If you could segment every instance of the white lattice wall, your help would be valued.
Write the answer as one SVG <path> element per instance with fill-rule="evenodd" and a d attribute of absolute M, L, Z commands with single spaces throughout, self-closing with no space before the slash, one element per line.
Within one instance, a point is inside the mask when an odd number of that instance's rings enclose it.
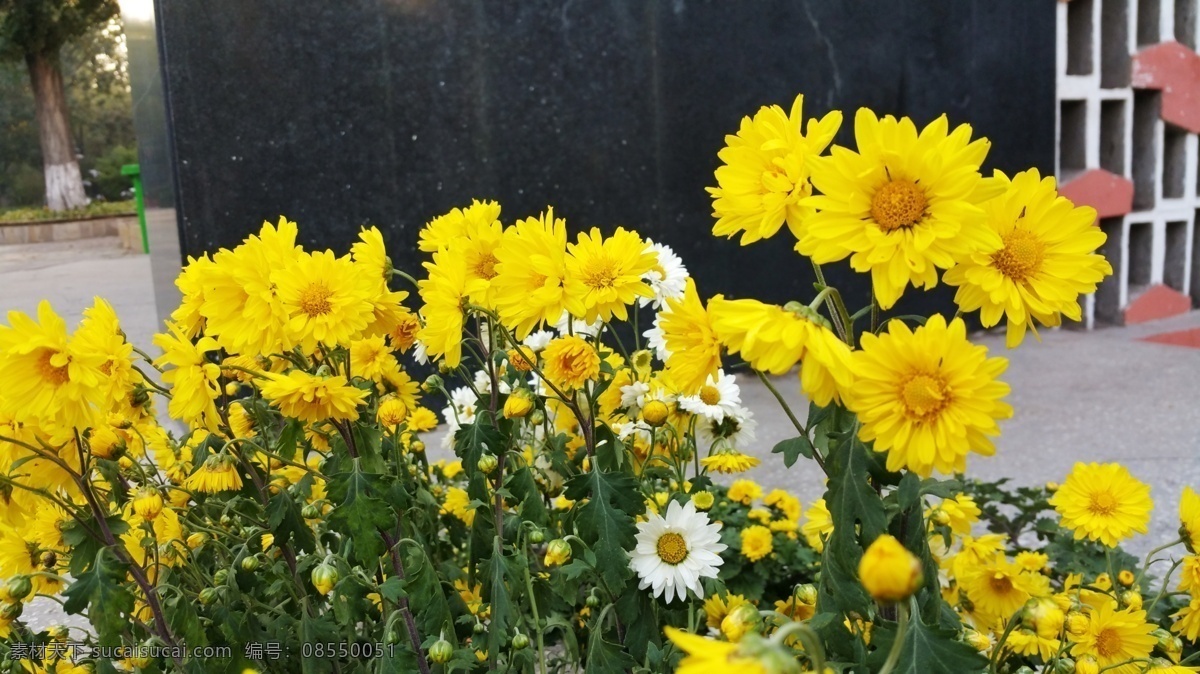
<path fill-rule="evenodd" d="M 1200 33 L 1197 8 L 1199 0 L 1071 0 L 1058 5 L 1057 96 L 1058 145 L 1055 162 L 1062 192 L 1074 200 L 1098 208 L 1101 228 L 1110 236 L 1104 250 L 1115 272 L 1085 304 L 1087 327 L 1099 322 L 1136 322 L 1187 311 L 1200 296 L 1200 267 L 1192 263 L 1200 252 L 1195 230 L 1200 199 L 1200 166 L 1196 131 L 1200 129 L 1200 58 L 1195 51 Z"/>

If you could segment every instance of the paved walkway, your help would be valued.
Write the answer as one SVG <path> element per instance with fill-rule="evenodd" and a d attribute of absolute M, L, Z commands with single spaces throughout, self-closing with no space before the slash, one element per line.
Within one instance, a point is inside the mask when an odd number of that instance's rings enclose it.
<path fill-rule="evenodd" d="M 1012 363 L 1003 378 L 1013 386 L 1014 418 L 1003 424 L 996 457 L 971 457 L 969 473 L 989 480 L 1010 475 L 1018 485 L 1062 480 L 1076 461 L 1121 461 L 1139 478 L 1151 484 L 1156 507 L 1151 536 L 1133 540 L 1132 549 L 1147 551 L 1155 540 L 1164 542 L 1175 532 L 1179 492 L 1186 483 L 1200 489 L 1200 350 L 1138 341 L 1147 335 L 1200 326 L 1200 311 L 1147 325 L 1083 332 L 1064 330 L 1045 333 L 1041 344 L 1030 338 L 1021 348 L 1008 353 L 1000 335 L 975 335 L 995 354 L 1005 355 Z M 63 243 L 0 246 L 0 318 L 10 308 L 33 313 L 40 298 L 48 298 L 72 326 L 97 294 L 113 303 L 131 340 L 148 349 L 157 325 L 148 257 L 123 251 L 114 238 Z M 768 488 L 781 487 L 793 490 L 806 505 L 824 492 L 818 469 L 804 460 L 785 471 L 780 457 L 769 454 L 775 443 L 795 433 L 768 390 L 755 379 L 742 378 L 743 398 L 759 419 L 757 451 L 764 463 L 748 475 Z M 775 382 L 800 415 L 806 408 L 795 376 L 781 377 Z"/>

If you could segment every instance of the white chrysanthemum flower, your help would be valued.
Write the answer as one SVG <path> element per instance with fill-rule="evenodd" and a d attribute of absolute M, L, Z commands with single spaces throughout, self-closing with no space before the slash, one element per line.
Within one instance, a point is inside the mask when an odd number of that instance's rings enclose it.
<path fill-rule="evenodd" d="M 719 423 L 723 421 L 727 415 L 735 414 L 740 405 L 740 390 L 732 374 L 725 374 L 723 370 L 719 370 L 716 377 L 709 375 L 705 383 L 695 395 L 685 396 L 680 397 L 679 402 L 680 407 L 689 412 L 700 416 L 707 421 Z"/>
<path fill-rule="evenodd" d="M 424 365 L 429 363 L 426 345 L 418 339 L 419 340 L 414 340 L 413 350 L 412 355 L 415 362 Z"/>
<path fill-rule="evenodd" d="M 667 245 L 655 243 L 647 238 L 648 250 L 657 254 L 658 264 L 644 275 L 643 279 L 649 284 L 654 293 L 654 297 L 645 297 L 639 298 L 639 306 L 653 305 L 654 309 L 661 309 L 666 303 L 666 299 L 678 299 L 684 295 L 687 279 L 689 274 L 680 257 Z"/>
<path fill-rule="evenodd" d="M 621 395 L 620 405 L 622 408 L 638 410 L 644 405 L 646 395 L 650 392 L 650 387 L 646 382 L 636 381 L 631 384 L 620 387 Z"/>
<path fill-rule="evenodd" d="M 474 422 L 478 397 L 471 388 L 465 386 L 457 388 L 451 392 L 451 404 L 441 411 L 446 424 L 446 432 L 442 437 L 442 446 L 446 448 L 453 448 L 455 435 L 462 425 L 469 424 Z"/>
<path fill-rule="evenodd" d="M 540 352 L 553 340 L 555 336 L 552 332 L 542 329 L 528 335 L 523 341 L 523 345 L 535 352 Z"/>
<path fill-rule="evenodd" d="M 646 330 L 643 334 L 647 341 L 647 347 L 655 352 L 655 357 L 660 361 L 665 363 L 670 357 L 671 353 L 667 346 L 663 332 L 660 326 L 660 317 L 664 312 L 660 312 L 655 315 L 653 328 Z"/>
<path fill-rule="evenodd" d="M 654 597 L 664 596 L 668 604 L 675 599 L 686 600 L 688 590 L 703 598 L 702 578 L 716 578 L 723 559 L 718 555 L 728 547 L 720 542 L 721 523 L 711 523 L 706 513 L 696 511 L 695 504 L 690 501 L 681 507 L 678 501 L 672 501 L 667 508 L 665 517 L 647 511 L 647 521 L 638 524 L 637 545 L 631 553 L 630 567 L 640 578 L 639 589 L 651 588 Z"/>
<path fill-rule="evenodd" d="M 574 335 L 587 338 L 596 336 L 604 324 L 602 320 L 598 319 L 590 324 L 583 320 L 577 319 L 573 319 L 565 310 L 554 326 L 560 335 L 574 334 Z M 567 328 L 569 323 L 570 329 Z"/>
<path fill-rule="evenodd" d="M 707 451 L 720 441 L 722 445 L 732 448 L 747 447 L 754 439 L 757 422 L 753 417 L 753 413 L 748 409 L 739 405 L 731 413 L 727 413 L 722 421 L 718 422 L 706 419 L 697 420 L 696 427 L 697 440 L 700 444 L 700 451 Z"/>
<path fill-rule="evenodd" d="M 477 370 L 474 375 L 474 386 L 481 396 L 491 392 L 491 378 L 487 371 L 483 370 Z M 505 394 L 511 393 L 511 387 L 504 379 L 499 379 L 499 389 L 500 393 Z"/>
<path fill-rule="evenodd" d="M 612 423 L 611 427 L 620 440 L 630 443 L 635 443 L 639 440 L 649 445 L 653 437 L 653 428 L 645 422 L 641 420 L 633 420 L 631 421 L 616 421 Z"/>

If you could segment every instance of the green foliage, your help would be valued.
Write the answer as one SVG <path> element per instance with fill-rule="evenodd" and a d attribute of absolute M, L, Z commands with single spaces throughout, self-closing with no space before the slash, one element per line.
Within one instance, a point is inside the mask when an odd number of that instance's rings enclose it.
<path fill-rule="evenodd" d="M 123 215 L 133 215 L 136 211 L 136 204 L 132 201 L 120 201 L 118 202 L 94 202 L 85 208 L 63 211 L 51 211 L 45 207 L 29 208 L 17 208 L 0 212 L 0 223 L 34 223 L 48 220 L 81 219 L 108 216 Z M 38 175 L 40 180 L 42 175 L 39 171 Z"/>
<path fill-rule="evenodd" d="M 110 646 L 120 644 L 128 619 L 134 608 L 134 597 L 123 583 L 126 573 L 125 566 L 118 561 L 117 552 L 109 548 L 103 548 L 96 555 L 89 569 L 79 574 L 76 579 L 63 593 L 66 600 L 62 608 L 69 614 L 76 614 L 91 606 L 94 610 L 89 611 L 89 617 L 96 630 L 99 644 Z"/>
<path fill-rule="evenodd" d="M 0 58 L 19 59 L 30 53 L 54 53 L 68 42 L 79 37 L 98 24 L 106 21 L 119 13 L 117 0 L 75 0 L 71 2 L 61 2 L 57 0 L 0 0 Z"/>
<path fill-rule="evenodd" d="M 636 530 L 633 521 L 634 517 L 644 512 L 645 506 L 636 480 L 628 473 L 606 472 L 597 469 L 577 476 L 567 483 L 565 495 L 574 500 L 588 499 L 587 503 L 580 507 L 575 521 L 582 539 L 591 546 L 597 556 L 597 565 L 610 591 L 619 592 L 629 575 L 627 550 L 633 547 Z"/>
<path fill-rule="evenodd" d="M 969 674 L 983 672 L 989 661 L 971 647 L 957 640 L 955 631 L 925 624 L 918 613 L 911 617 L 903 638 L 902 649 L 894 672 L 898 674 Z M 872 642 L 876 647 L 868 661 L 875 671 L 882 666 L 891 650 L 897 635 L 897 626 L 894 622 L 875 626 Z"/>

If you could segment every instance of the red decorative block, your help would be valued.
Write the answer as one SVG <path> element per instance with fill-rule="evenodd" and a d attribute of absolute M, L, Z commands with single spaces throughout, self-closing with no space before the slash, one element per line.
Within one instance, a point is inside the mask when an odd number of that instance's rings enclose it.
<path fill-rule="evenodd" d="M 1189 329 L 1166 333 L 1162 333 L 1143 338 L 1142 341 L 1192 348 L 1200 349 L 1200 328 Z"/>
<path fill-rule="evenodd" d="M 1189 297 L 1167 286 L 1161 284 L 1152 286 L 1130 302 L 1124 311 L 1124 324 L 1135 324 L 1182 314 L 1191 310 L 1191 301 Z"/>
<path fill-rule="evenodd" d="M 1099 218 L 1104 218 L 1125 215 L 1132 211 L 1134 188 L 1132 181 L 1103 169 L 1090 169 L 1060 186 L 1059 193 L 1078 205 L 1086 205 L 1095 208 Z"/>
<path fill-rule="evenodd" d="M 1142 89 L 1158 89 L 1162 91 L 1162 119 L 1194 133 L 1200 133 L 1200 55 L 1178 42 L 1169 41 L 1144 49 L 1133 57 L 1132 87 Z"/>

